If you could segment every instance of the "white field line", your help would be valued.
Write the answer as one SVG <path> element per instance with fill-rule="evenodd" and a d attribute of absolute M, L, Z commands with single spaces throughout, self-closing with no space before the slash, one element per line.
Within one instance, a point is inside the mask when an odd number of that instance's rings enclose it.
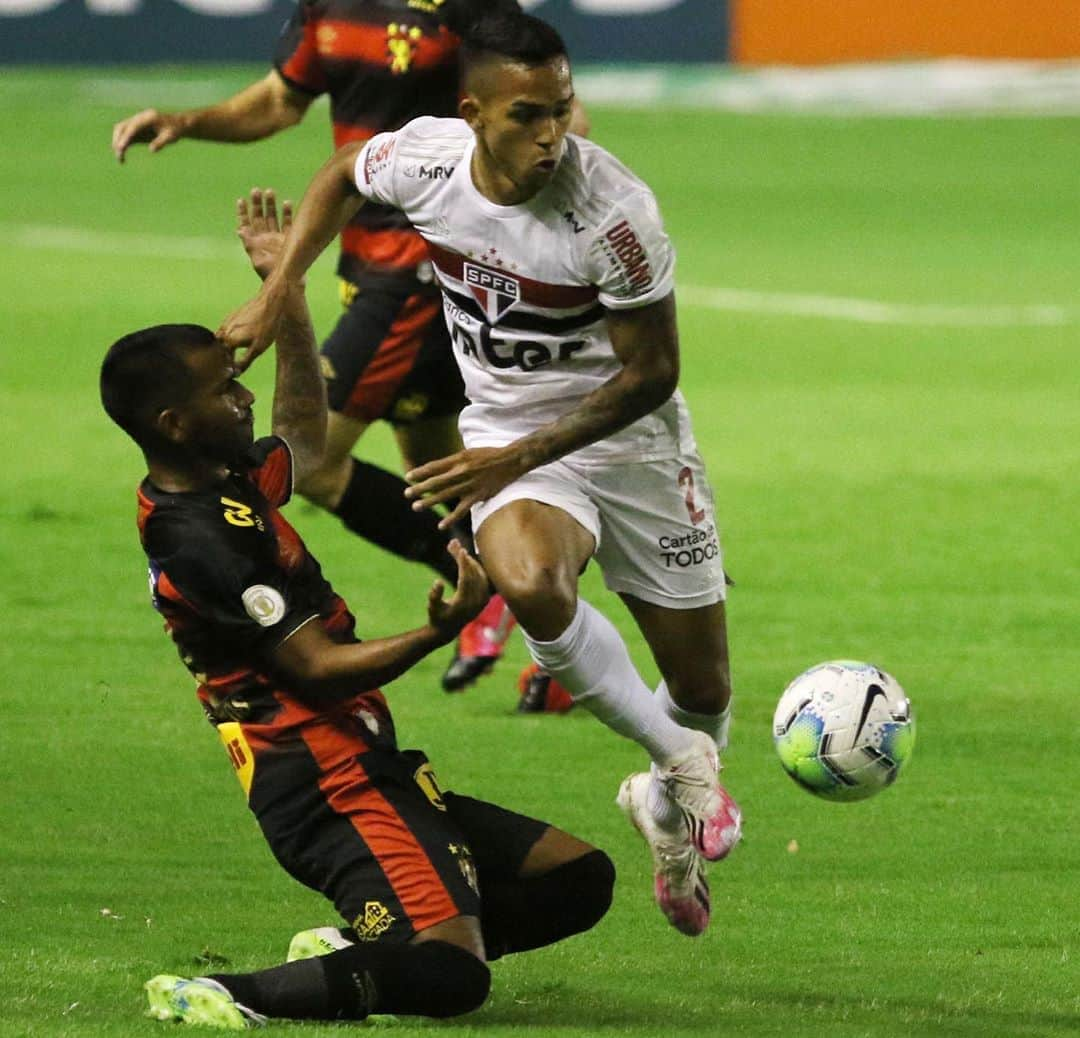
<path fill-rule="evenodd" d="M 1067 308 L 1053 304 L 1029 305 L 987 304 L 913 304 L 798 293 L 765 292 L 730 288 L 710 288 L 689 285 L 677 287 L 679 303 L 722 311 L 820 318 L 870 324 L 939 327 L 1008 327 L 1059 326 L 1073 323 Z"/>
<path fill-rule="evenodd" d="M 1061 326 L 1073 323 L 1074 317 L 1069 308 L 1053 304 L 1032 305 L 988 304 L 913 304 L 834 296 L 689 285 L 679 285 L 677 295 L 682 305 L 719 311 L 836 320 L 867 324 L 936 327 L 1032 327 Z M 135 258 L 240 261 L 240 246 L 223 238 L 162 235 L 29 224 L 0 224 L 0 241 L 19 248 Z"/>
<path fill-rule="evenodd" d="M 20 248 L 60 251 L 88 254 L 151 258 L 204 260 L 241 257 L 241 247 L 224 239 L 205 237 L 158 235 L 129 232 L 100 231 L 51 225 L 17 224 L 1 224 L 0 229 L 0 240 Z"/>

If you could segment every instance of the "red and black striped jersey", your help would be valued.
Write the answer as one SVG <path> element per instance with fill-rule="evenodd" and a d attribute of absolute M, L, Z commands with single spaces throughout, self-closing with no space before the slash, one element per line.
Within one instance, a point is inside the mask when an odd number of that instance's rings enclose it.
<path fill-rule="evenodd" d="M 472 20 L 497 7 L 519 8 L 515 0 L 302 0 L 282 31 L 273 63 L 290 87 L 312 95 L 329 94 L 335 147 L 354 141 L 365 141 L 378 132 L 400 127 L 419 115 L 455 116 L 458 98 L 457 54 L 462 34 Z M 428 258 L 424 243 L 398 211 L 378 204 L 366 204 L 342 232 L 338 274 L 356 283 L 364 275 L 411 271 Z"/>
<path fill-rule="evenodd" d="M 173 493 L 160 490 L 146 478 L 138 489 L 138 528 L 148 560 L 151 598 L 183 660 L 198 682 L 197 692 L 213 724 L 235 719 L 266 728 L 267 736 L 340 712 L 351 714 L 363 709 L 380 721 L 373 727 L 392 741 L 392 725 L 380 690 L 357 690 L 357 696 L 329 707 L 307 703 L 288 689 L 269 667 L 269 652 L 306 622 L 319 622 L 334 641 L 355 642 L 353 615 L 323 576 L 319 564 L 278 509 L 291 497 L 292 463 L 289 448 L 279 437 L 268 437 L 255 442 L 244 462 L 212 491 Z"/>

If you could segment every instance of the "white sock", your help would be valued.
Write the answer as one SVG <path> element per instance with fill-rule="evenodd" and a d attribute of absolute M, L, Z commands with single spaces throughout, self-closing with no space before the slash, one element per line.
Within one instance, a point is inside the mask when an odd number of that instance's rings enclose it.
<path fill-rule="evenodd" d="M 667 716 L 683 727 L 707 733 L 716 743 L 718 751 L 726 749 L 731 718 L 731 704 L 718 714 L 705 714 L 688 711 L 677 705 L 671 698 L 665 682 L 661 681 L 655 694 L 656 699 Z M 681 810 L 668 795 L 660 777 L 660 772 L 655 763 L 650 767 L 651 779 L 647 801 L 648 810 L 660 826 L 674 832 L 682 822 Z"/>
<path fill-rule="evenodd" d="M 682 708 L 671 699 L 665 682 L 661 681 L 655 694 L 666 715 L 683 727 L 705 732 L 712 737 L 719 751 L 725 750 L 728 745 L 728 737 L 731 720 L 731 703 L 722 711 L 716 714 L 695 713 Z"/>
<path fill-rule="evenodd" d="M 688 732 L 665 714 L 662 704 L 651 692 L 635 669 L 623 640 L 611 622 L 586 602 L 579 599 L 574 619 L 558 639 L 550 642 L 537 641 L 525 633 L 526 643 L 535 662 L 569 691 L 575 700 L 615 732 L 637 742 L 660 765 L 684 755 L 691 743 Z"/>

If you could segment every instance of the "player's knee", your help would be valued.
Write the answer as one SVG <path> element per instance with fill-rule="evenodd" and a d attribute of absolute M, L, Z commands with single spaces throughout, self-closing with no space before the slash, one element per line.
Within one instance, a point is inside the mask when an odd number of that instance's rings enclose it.
<path fill-rule="evenodd" d="M 535 564 L 523 560 L 508 571 L 499 574 L 498 587 L 519 623 L 532 635 L 543 640 L 553 640 L 569 625 L 574 616 L 577 605 L 576 581 L 558 567 L 541 563 Z"/>
<path fill-rule="evenodd" d="M 598 849 L 584 855 L 565 866 L 567 876 L 577 897 L 570 899 L 578 906 L 571 933 L 580 933 L 592 928 L 604 917 L 611 905 L 616 874 L 615 866 L 607 854 Z"/>
<path fill-rule="evenodd" d="M 451 1017 L 474 1011 L 483 1005 L 490 991 L 491 975 L 487 964 L 466 950 L 448 942 L 434 940 L 415 945 L 415 977 L 423 986 L 422 1007 L 417 1010 L 424 1015 L 440 1018 Z"/>

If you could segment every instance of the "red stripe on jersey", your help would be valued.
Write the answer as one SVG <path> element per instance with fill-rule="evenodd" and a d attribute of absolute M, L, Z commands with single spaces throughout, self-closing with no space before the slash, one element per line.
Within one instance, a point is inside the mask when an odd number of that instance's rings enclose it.
<path fill-rule="evenodd" d="M 280 443 L 267 457 L 253 474 L 256 485 L 272 506 L 279 506 L 288 500 L 291 490 L 291 461 L 288 448 Z"/>
<path fill-rule="evenodd" d="M 419 35 L 415 38 L 399 34 L 391 37 L 388 24 L 356 24 L 344 21 L 321 20 L 315 32 L 315 44 L 321 57 L 325 60 L 361 61 L 402 72 L 435 67 L 447 61 L 454 51 L 458 39 L 441 27 L 438 36 Z M 399 57 L 391 46 L 391 39 L 402 51 Z M 408 27 L 402 25 L 401 29 L 408 33 Z"/>
<path fill-rule="evenodd" d="M 303 36 L 296 49 L 281 66 L 281 71 L 286 79 L 312 93 L 320 93 L 326 90 L 328 85 L 324 71 L 319 63 L 320 59 L 316 39 L 316 25 L 312 21 L 304 25 Z"/>
<path fill-rule="evenodd" d="M 349 123 L 333 120 L 333 137 L 336 150 L 349 143 L 365 142 L 371 138 L 375 133 L 380 132 L 380 128 L 372 124 Z"/>
<path fill-rule="evenodd" d="M 163 598 L 173 603 L 187 607 L 191 612 L 198 612 L 172 582 L 166 573 L 162 570 L 157 576 L 156 591 L 159 598 Z M 166 617 L 166 626 L 171 629 L 173 625 L 171 620 Z"/>
<path fill-rule="evenodd" d="M 494 267 L 471 260 L 458 253 L 428 241 L 428 246 L 433 263 L 445 275 L 459 281 L 464 281 L 464 267 L 466 263 L 489 270 L 493 273 L 516 281 L 520 287 L 522 302 L 541 308 L 554 309 L 569 309 L 593 303 L 598 297 L 597 287 L 590 285 L 557 285 L 539 281 L 515 274 L 505 269 Z"/>
<path fill-rule="evenodd" d="M 379 266 L 404 269 L 414 267 L 429 258 L 428 248 L 423 238 L 413 228 L 396 228 L 370 229 L 350 224 L 341 232 L 341 250 L 356 257 L 365 263 Z"/>
<path fill-rule="evenodd" d="M 144 494 L 141 488 L 137 488 L 137 525 L 141 538 L 144 534 L 145 528 L 147 522 L 155 507 L 155 503 Z"/>
<path fill-rule="evenodd" d="M 307 556 L 306 546 L 296 531 L 275 508 L 270 514 L 271 519 L 277 544 L 276 563 L 287 574 L 294 573 L 300 568 Z"/>
<path fill-rule="evenodd" d="M 415 930 L 419 931 L 458 915 L 459 911 L 427 853 L 390 802 L 374 785 L 356 754 L 356 742 L 330 724 L 313 724 L 302 729 L 302 735 L 321 772 L 319 785 L 333 811 L 348 821 L 362 838 L 382 869 Z"/>
<path fill-rule="evenodd" d="M 412 370 L 423 341 L 423 334 L 433 321 L 437 319 L 441 306 L 438 297 L 411 295 L 403 305 L 392 325 L 351 392 L 345 410 L 371 421 L 385 413 L 404 380 Z"/>

